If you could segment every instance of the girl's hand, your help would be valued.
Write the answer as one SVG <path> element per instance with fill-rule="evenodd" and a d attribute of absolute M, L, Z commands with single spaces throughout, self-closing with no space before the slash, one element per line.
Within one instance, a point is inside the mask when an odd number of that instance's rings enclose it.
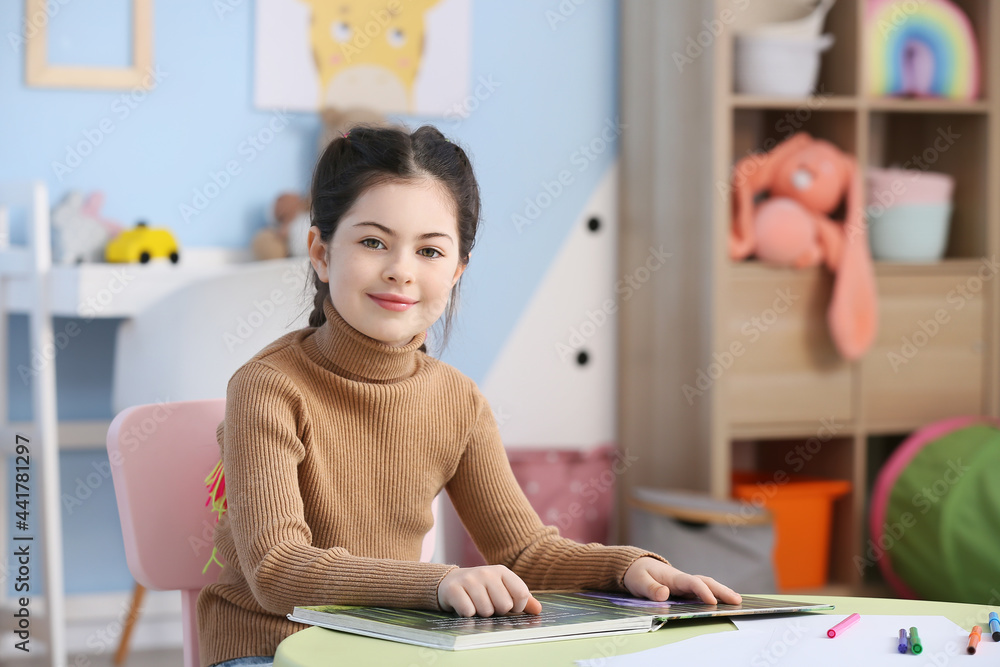
<path fill-rule="evenodd" d="M 739 594 L 710 577 L 685 573 L 672 566 L 650 557 L 640 557 L 630 566 L 624 575 L 624 585 L 634 596 L 647 598 L 659 602 L 666 601 L 670 594 L 694 596 L 709 604 L 716 604 L 720 601 L 729 604 L 740 604 L 742 599 Z"/>
<path fill-rule="evenodd" d="M 517 614 L 523 613 L 536 614 L 541 613 L 541 605 L 531 594 L 525 583 L 515 574 L 503 565 L 486 566 L 455 569 L 448 573 L 439 584 L 437 596 L 440 607 L 445 611 L 453 611 L 460 616 L 469 617 L 476 615 L 487 617 L 494 615 Z"/>

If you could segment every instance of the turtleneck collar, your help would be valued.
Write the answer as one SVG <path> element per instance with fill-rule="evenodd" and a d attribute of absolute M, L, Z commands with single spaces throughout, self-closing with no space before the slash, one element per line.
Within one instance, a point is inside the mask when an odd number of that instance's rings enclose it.
<path fill-rule="evenodd" d="M 419 363 L 419 349 L 426 339 L 426 332 L 418 333 L 407 345 L 395 347 L 365 335 L 348 324 L 334 307 L 328 297 L 324 302 L 324 310 L 327 321 L 304 340 L 305 349 L 314 359 L 329 370 L 350 380 L 366 382 L 387 383 L 403 380 L 411 376 L 417 371 Z"/>

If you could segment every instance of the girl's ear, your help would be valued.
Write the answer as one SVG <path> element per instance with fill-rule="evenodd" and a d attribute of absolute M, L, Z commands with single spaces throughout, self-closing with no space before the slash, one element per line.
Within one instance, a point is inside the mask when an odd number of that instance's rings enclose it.
<path fill-rule="evenodd" d="M 453 288 L 457 283 L 461 276 L 464 272 L 468 265 L 467 263 L 462 263 L 460 262 L 457 267 L 453 278 L 452 285 Z"/>
<path fill-rule="evenodd" d="M 310 227 L 308 233 L 307 242 L 310 261 L 317 275 L 322 282 L 328 282 L 328 246 L 322 241 L 319 228 L 315 225 Z"/>

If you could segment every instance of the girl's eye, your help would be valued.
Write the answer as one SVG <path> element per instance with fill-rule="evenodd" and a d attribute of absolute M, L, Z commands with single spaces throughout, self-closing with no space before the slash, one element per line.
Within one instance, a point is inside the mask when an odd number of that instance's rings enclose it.
<path fill-rule="evenodd" d="M 373 238 L 366 238 L 360 241 L 361 244 L 368 248 L 374 249 L 378 249 L 378 247 L 383 245 L 381 241 L 377 239 Z"/>
<path fill-rule="evenodd" d="M 424 255 L 425 257 L 432 258 L 443 256 L 442 252 L 435 248 L 423 248 L 419 251 L 422 253 L 425 251 L 429 251 L 436 254 L 430 255 Z"/>

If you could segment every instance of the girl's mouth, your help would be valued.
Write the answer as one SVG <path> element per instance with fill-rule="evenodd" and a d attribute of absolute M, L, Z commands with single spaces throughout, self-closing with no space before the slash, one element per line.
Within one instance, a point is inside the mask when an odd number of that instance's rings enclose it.
<path fill-rule="evenodd" d="M 384 309 L 399 312 L 406 311 L 416 304 L 412 303 L 404 303 L 378 298 L 368 293 L 369 298 Z"/>

